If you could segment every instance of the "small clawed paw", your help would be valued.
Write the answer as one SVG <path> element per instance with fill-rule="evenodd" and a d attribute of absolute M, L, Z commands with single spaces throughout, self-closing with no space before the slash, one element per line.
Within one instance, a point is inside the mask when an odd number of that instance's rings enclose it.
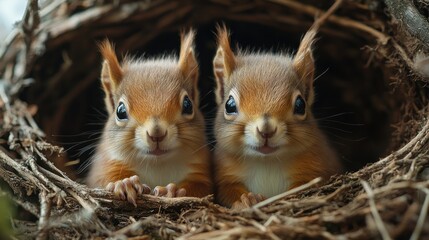
<path fill-rule="evenodd" d="M 178 197 L 182 197 L 186 196 L 186 189 L 182 188 L 178 188 L 175 183 L 171 183 L 166 186 L 158 186 L 154 188 L 153 193 L 156 196 L 173 198 Z"/>
<path fill-rule="evenodd" d="M 240 200 L 237 200 L 232 206 L 233 209 L 238 209 L 236 210 L 248 208 L 266 199 L 263 195 L 259 194 L 254 194 L 256 193 L 248 192 L 250 193 L 245 193 L 241 195 Z"/>
<path fill-rule="evenodd" d="M 150 187 L 145 184 L 141 183 L 138 176 L 134 174 L 134 176 L 113 182 L 110 182 L 106 187 L 107 190 L 113 192 L 116 197 L 122 200 L 126 200 L 131 203 L 135 206 L 137 206 L 136 201 L 138 195 L 145 194 L 149 194 L 151 191 Z"/>

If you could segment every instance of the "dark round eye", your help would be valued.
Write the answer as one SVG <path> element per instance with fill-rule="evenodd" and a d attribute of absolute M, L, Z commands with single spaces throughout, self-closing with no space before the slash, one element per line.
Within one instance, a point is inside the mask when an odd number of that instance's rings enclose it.
<path fill-rule="evenodd" d="M 237 114 L 237 109 L 235 100 L 231 94 L 226 102 L 225 107 L 226 114 Z"/>
<path fill-rule="evenodd" d="M 306 105 L 304 99 L 300 96 L 298 96 L 295 101 L 294 110 L 294 114 L 303 115 L 305 114 L 305 109 Z"/>
<path fill-rule="evenodd" d="M 189 115 L 193 113 L 193 106 L 191 101 L 187 95 L 186 95 L 183 100 L 182 109 L 182 114 L 189 114 Z"/>
<path fill-rule="evenodd" d="M 128 120 L 128 116 L 126 108 L 124 103 L 123 102 L 119 102 L 119 104 L 116 110 L 116 118 L 120 121 L 124 121 Z"/>

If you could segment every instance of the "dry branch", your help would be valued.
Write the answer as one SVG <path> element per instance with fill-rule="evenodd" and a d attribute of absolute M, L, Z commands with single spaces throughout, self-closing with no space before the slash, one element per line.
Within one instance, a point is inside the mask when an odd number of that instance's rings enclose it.
<path fill-rule="evenodd" d="M 403 26 L 408 31 L 419 40 L 429 48 L 429 23 L 427 19 L 421 15 L 417 9 L 414 5 L 411 0 L 386 0 L 384 1 L 392 15 L 396 20 L 400 21 Z"/>

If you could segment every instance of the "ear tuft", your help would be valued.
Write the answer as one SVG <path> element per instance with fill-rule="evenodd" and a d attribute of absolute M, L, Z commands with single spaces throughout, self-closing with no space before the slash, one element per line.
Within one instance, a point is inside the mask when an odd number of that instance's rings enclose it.
<path fill-rule="evenodd" d="M 217 29 L 217 36 L 218 48 L 215 57 L 213 61 L 214 74 L 217 82 L 216 99 L 218 106 L 223 101 L 225 88 L 225 83 L 229 78 L 231 74 L 234 70 L 236 66 L 236 61 L 235 56 L 230 46 L 229 33 L 225 25 L 219 26 L 218 24 Z"/>
<path fill-rule="evenodd" d="M 115 88 L 119 85 L 121 81 L 123 76 L 123 72 L 120 65 L 116 55 L 115 52 L 113 44 L 111 43 L 106 39 L 99 45 L 99 49 L 104 59 L 107 64 L 109 76 Z M 103 78 L 102 78 L 102 80 L 108 80 Z"/>
<path fill-rule="evenodd" d="M 179 59 L 178 64 L 180 71 L 182 72 L 186 79 L 192 82 L 192 88 L 191 98 L 198 104 L 198 88 L 197 86 L 198 82 L 198 78 L 199 72 L 198 63 L 196 59 L 194 47 L 195 31 L 191 29 L 185 33 L 183 30 L 181 33 L 181 42 Z"/>
<path fill-rule="evenodd" d="M 301 82 L 305 83 L 306 91 L 305 96 L 307 101 L 311 104 L 313 101 L 313 86 L 315 67 L 313 53 L 313 46 L 317 32 L 315 28 L 311 28 L 304 36 L 301 42 L 297 52 L 293 60 L 293 66 Z"/>
<path fill-rule="evenodd" d="M 123 76 L 123 72 L 120 65 L 114 50 L 114 46 L 106 39 L 101 43 L 99 45 L 99 49 L 104 59 L 103 62 L 101 74 L 101 80 L 105 94 L 106 94 L 105 98 L 105 102 L 108 112 L 113 112 L 114 104 L 114 93 L 122 80 Z"/>

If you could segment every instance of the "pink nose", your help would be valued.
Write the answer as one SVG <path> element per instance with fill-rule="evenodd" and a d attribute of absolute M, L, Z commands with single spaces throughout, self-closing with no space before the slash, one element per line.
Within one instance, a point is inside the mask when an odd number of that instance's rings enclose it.
<path fill-rule="evenodd" d="M 257 126 L 257 131 L 263 138 L 268 139 L 272 137 L 273 137 L 276 132 L 277 128 L 276 128 L 272 131 L 260 131 L 258 127 Z"/>
<path fill-rule="evenodd" d="M 161 132 L 159 131 L 154 131 L 156 132 L 152 135 L 149 134 L 149 132 L 147 132 L 147 136 L 152 140 L 150 141 L 157 142 L 162 142 L 165 138 L 167 134 L 167 132 L 166 130 L 164 134 L 159 133 Z"/>

